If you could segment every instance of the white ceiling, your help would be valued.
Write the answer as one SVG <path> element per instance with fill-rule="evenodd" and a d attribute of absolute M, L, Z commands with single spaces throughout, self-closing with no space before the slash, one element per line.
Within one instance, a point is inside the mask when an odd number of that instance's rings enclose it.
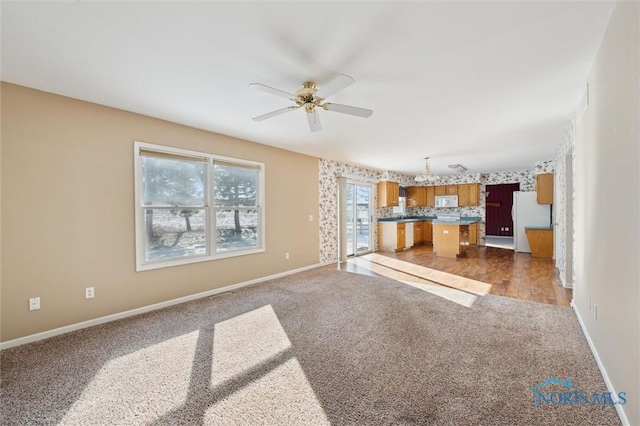
<path fill-rule="evenodd" d="M 414 173 L 422 170 L 427 155 L 435 173 L 452 174 L 446 165 L 460 162 L 472 172 L 492 172 L 530 168 L 538 161 L 552 159 L 561 137 L 581 99 L 587 78 L 615 4 L 610 2 L 504 2 L 262 2 L 76 2 L 16 3 L 2 2 L 2 80 L 286 149 L 384 170 Z M 258 123 L 250 118 L 290 105 L 288 100 L 248 88 L 253 81 L 294 93 L 308 79 L 322 85 L 341 73 L 351 75 L 357 82 L 329 98 L 333 102 L 374 109 L 373 117 L 366 119 L 320 110 L 323 132 L 311 133 L 302 109 Z"/>

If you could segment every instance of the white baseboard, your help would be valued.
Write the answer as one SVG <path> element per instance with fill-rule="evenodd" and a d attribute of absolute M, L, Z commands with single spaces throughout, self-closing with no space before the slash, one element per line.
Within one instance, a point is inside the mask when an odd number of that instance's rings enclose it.
<path fill-rule="evenodd" d="M 560 280 L 563 288 L 572 289 L 573 287 L 572 283 L 566 282 L 566 280 L 561 276 L 560 275 Z"/>
<path fill-rule="evenodd" d="M 581 316 L 580 312 L 574 302 L 572 300 L 571 305 L 576 315 L 585 337 L 593 354 L 608 390 L 613 395 L 618 395 L 613 385 L 599 356 L 595 346 L 589 334 Z M 618 404 L 615 407 L 618 414 L 623 425 L 631 425 L 622 406 Z"/>
<path fill-rule="evenodd" d="M 203 292 L 170 300 L 163 302 L 97 318 L 90 320 L 34 334 L 0 343 L 0 350 L 6 349 L 42 340 L 74 331 L 109 322 L 160 309 L 182 303 L 214 295 L 270 280 L 279 278 L 323 266 L 320 263 L 280 273 L 247 281 Z"/>
<path fill-rule="evenodd" d="M 570 283 L 566 282 L 565 275 L 565 273 L 564 273 L 558 268 L 557 259 L 553 259 L 557 261 L 554 264 L 555 267 L 558 272 L 561 284 L 563 288 L 565 288 L 572 289 L 573 287 L 572 283 Z"/>

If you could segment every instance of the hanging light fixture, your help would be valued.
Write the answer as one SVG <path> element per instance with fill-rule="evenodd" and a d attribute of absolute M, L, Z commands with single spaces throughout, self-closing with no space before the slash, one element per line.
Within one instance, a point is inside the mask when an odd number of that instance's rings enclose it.
<path fill-rule="evenodd" d="M 425 168 L 423 173 L 419 174 L 415 177 L 415 181 L 418 182 L 426 182 L 435 181 L 440 179 L 440 176 L 439 176 L 432 174 L 428 161 L 429 157 L 425 157 Z"/>

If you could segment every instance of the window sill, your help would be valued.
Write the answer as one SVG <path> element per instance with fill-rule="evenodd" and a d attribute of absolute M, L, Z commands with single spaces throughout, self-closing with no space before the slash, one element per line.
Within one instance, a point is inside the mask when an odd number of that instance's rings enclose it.
<path fill-rule="evenodd" d="M 266 251 L 264 248 L 255 248 L 257 249 L 252 249 L 237 251 L 222 252 L 212 256 L 196 256 L 187 258 L 175 259 L 164 261 L 152 262 L 136 265 L 136 272 L 165 268 L 209 261 L 213 261 L 228 258 L 262 253 Z"/>

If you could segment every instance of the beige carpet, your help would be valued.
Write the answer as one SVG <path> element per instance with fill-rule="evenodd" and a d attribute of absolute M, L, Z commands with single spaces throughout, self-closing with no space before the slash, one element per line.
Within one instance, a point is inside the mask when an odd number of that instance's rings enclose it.
<path fill-rule="evenodd" d="M 1 355 L 1 425 L 25 424 L 130 425 L 138 424 L 293 425 L 332 424 L 464 424 L 468 425 L 573 424 L 620 424 L 614 408 L 607 405 L 542 405 L 534 408 L 532 387 L 550 378 L 569 379 L 577 390 L 590 392 L 607 390 L 571 309 L 493 296 L 477 296 L 467 306 L 430 292 L 392 280 L 321 268 L 270 282 L 3 351 Z"/>

